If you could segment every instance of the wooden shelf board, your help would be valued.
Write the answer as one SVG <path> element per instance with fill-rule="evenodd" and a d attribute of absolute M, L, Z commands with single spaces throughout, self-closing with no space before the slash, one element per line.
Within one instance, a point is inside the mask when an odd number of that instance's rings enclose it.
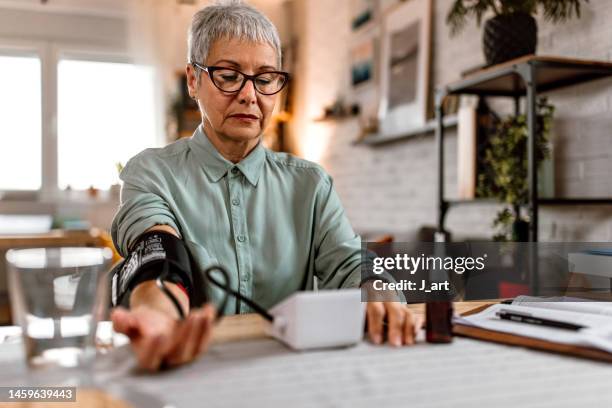
<path fill-rule="evenodd" d="M 612 205 L 612 198 L 543 198 L 538 200 L 539 204 L 544 205 L 554 206 L 559 205 Z"/>
<path fill-rule="evenodd" d="M 541 206 L 586 205 L 612 205 L 612 198 L 542 198 L 537 201 Z M 477 198 L 475 199 L 457 199 L 445 200 L 446 204 L 451 205 L 493 205 L 504 204 L 495 199 L 489 199 Z"/>
<path fill-rule="evenodd" d="M 436 120 L 429 120 L 424 126 L 396 135 L 377 135 L 373 134 L 353 144 L 377 145 L 386 144 L 416 137 L 435 133 L 436 125 Z M 445 117 L 444 122 L 444 128 L 452 128 L 458 126 L 458 117 L 453 115 Z"/>
<path fill-rule="evenodd" d="M 473 94 L 497 96 L 521 96 L 525 94 L 526 88 L 517 70 L 521 65 L 528 64 L 536 67 L 536 86 L 539 93 L 556 90 L 564 87 L 612 76 L 612 63 L 603 61 L 597 61 L 545 56 L 530 55 L 477 71 L 458 81 L 452 83 L 443 88 L 449 94 Z"/>

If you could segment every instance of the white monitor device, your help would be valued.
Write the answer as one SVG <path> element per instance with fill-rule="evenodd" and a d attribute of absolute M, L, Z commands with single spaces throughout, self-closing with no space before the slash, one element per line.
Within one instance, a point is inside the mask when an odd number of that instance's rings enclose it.
<path fill-rule="evenodd" d="M 365 320 L 365 303 L 361 302 L 361 289 L 348 289 L 346 290 L 330 290 L 311 292 L 298 292 L 275 306 L 269 312 L 275 319 L 268 329 L 268 333 L 293 349 L 298 350 L 346 346 L 353 345 L 361 341 L 363 337 Z"/>

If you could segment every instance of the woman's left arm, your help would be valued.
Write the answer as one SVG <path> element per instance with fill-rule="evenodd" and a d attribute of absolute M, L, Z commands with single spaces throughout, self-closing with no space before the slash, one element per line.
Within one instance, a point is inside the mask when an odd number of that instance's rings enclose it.
<path fill-rule="evenodd" d="M 367 261 L 362 255 L 361 238 L 353 231 L 333 185 L 332 178 L 325 174 L 317 192 L 315 208 L 316 213 L 315 238 L 316 251 L 315 264 L 315 272 L 319 280 L 321 289 L 358 288 L 361 284 L 361 269 L 362 263 Z M 414 316 L 405 304 L 401 303 L 399 297 L 396 301 L 374 302 L 367 302 L 366 315 L 370 340 L 377 344 L 384 342 L 385 334 L 390 344 L 397 346 L 414 343 L 415 334 L 422 325 L 422 319 Z M 366 282 L 363 290 L 371 290 L 370 283 Z"/>

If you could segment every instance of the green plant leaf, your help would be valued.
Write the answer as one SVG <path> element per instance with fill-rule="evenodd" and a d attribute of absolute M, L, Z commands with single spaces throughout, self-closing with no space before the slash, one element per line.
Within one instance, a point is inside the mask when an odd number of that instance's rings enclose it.
<path fill-rule="evenodd" d="M 479 175 L 477 190 L 481 196 L 495 198 L 514 207 L 518 207 L 528 202 L 528 165 L 527 161 L 528 127 L 525 115 L 506 117 L 499 122 L 489 140 L 490 145 L 484 152 L 483 163 L 491 169 L 492 178 Z M 538 164 L 550 156 L 549 141 L 549 135 L 552 125 L 555 109 L 546 98 L 541 98 L 537 103 L 536 134 L 536 160 Z M 508 217 L 509 210 L 503 209 L 494 222 L 494 227 L 498 229 L 501 236 L 512 236 L 512 231 L 507 230 Z M 519 217 L 516 213 L 513 217 Z"/>

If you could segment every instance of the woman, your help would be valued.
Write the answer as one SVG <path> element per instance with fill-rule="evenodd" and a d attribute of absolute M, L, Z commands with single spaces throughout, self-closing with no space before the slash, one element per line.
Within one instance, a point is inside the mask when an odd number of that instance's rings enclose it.
<path fill-rule="evenodd" d="M 281 71 L 281 47 L 276 29 L 264 15 L 248 5 L 233 2 L 205 7 L 194 16 L 189 34 L 189 62 L 186 68 L 189 93 L 197 102 L 202 115 L 202 124 L 190 139 L 178 141 L 161 149 L 148 149 L 131 159 L 121 174 L 123 183 L 120 208 L 113 222 L 112 232 L 114 243 L 124 257 L 141 234 L 153 230 L 172 234 L 184 242 L 198 267 L 202 269 L 219 262 L 229 270 L 232 287 L 266 307 L 270 307 L 295 291 L 312 289 L 315 277 L 321 288 L 333 289 L 356 287 L 360 284 L 361 242 L 350 226 L 328 175 L 316 164 L 287 155 L 269 151 L 261 145 L 262 133 L 268 124 L 280 91 L 287 85 L 289 75 Z M 204 352 L 209 342 L 215 312 L 211 305 L 189 310 L 189 298 L 179 284 L 166 283 L 184 310 L 188 311 L 187 318 L 179 322 L 176 308 L 152 280 L 137 285 L 129 297 L 130 310 L 116 308 L 112 314 L 115 330 L 129 335 L 140 365 L 149 370 L 186 363 Z M 370 340 L 381 344 L 385 334 L 392 345 L 413 344 L 416 324 L 406 306 L 393 302 L 371 302 L 366 306 Z M 245 313 L 250 311 L 247 305 L 233 299 L 222 313 Z M 388 320 L 388 331 L 384 332 L 383 320 Z"/>

